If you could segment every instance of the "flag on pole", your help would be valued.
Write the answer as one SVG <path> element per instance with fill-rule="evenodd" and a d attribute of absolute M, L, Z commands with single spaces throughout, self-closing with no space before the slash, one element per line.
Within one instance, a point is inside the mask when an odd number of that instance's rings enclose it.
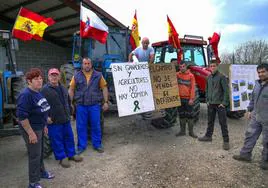
<path fill-rule="evenodd" d="M 177 63 L 180 63 L 182 56 L 182 49 L 180 43 L 179 36 L 173 24 L 168 16 L 167 15 L 168 29 L 168 40 L 169 44 L 173 46 L 175 48 L 179 50 L 178 57 L 177 61 L 179 62 Z"/>
<path fill-rule="evenodd" d="M 137 18 L 136 11 L 135 9 L 135 13 L 132 21 L 132 25 L 130 39 L 130 43 L 132 50 L 133 50 L 140 45 L 140 40 L 138 28 L 138 23 Z"/>
<path fill-rule="evenodd" d="M 105 44 L 108 36 L 108 28 L 98 16 L 93 12 L 81 4 L 80 15 L 80 34 L 81 38 L 91 38 L 96 40 L 100 42 L 101 43 Z"/>
<path fill-rule="evenodd" d="M 218 63 L 220 63 L 220 60 L 218 52 L 218 45 L 220 40 L 221 34 L 216 32 L 214 32 L 211 38 L 210 36 L 209 39 L 208 37 L 209 43 L 211 46 L 213 51 L 213 55 L 214 55 Z"/>
<path fill-rule="evenodd" d="M 31 39 L 42 40 L 45 29 L 49 26 L 53 25 L 56 22 L 51 18 L 47 18 L 37 14 L 27 9 L 22 7 L 20 10 L 14 25 L 12 32 L 12 36 L 16 38 L 20 39 L 24 41 L 31 40 Z"/>

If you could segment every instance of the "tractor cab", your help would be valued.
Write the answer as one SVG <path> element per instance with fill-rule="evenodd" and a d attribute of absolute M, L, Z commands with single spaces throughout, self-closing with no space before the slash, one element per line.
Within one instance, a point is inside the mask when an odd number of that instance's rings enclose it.
<path fill-rule="evenodd" d="M 206 58 L 204 47 L 205 48 L 207 44 L 207 42 L 203 40 L 203 37 L 189 35 L 185 35 L 184 38 L 180 39 L 180 41 L 183 53 L 182 54 L 181 60 L 186 62 L 189 66 L 191 65 L 196 66 L 207 67 Z M 174 48 L 170 45 L 169 46 L 168 41 L 164 41 L 160 42 L 154 43 L 151 45 L 154 47 L 155 51 L 155 63 L 159 63 L 163 62 L 165 63 L 169 63 L 175 60 L 177 60 L 178 54 L 178 50 Z"/>
<path fill-rule="evenodd" d="M 206 79 L 210 72 L 207 68 L 207 57 L 210 57 L 209 53 L 210 49 L 206 41 L 203 40 L 203 37 L 199 36 L 190 35 L 186 35 L 182 38 L 180 40 L 182 51 L 181 61 L 185 62 L 193 74 L 194 74 L 201 99 L 202 102 L 205 95 Z M 176 69 L 178 72 L 178 50 L 174 48 L 166 41 L 158 42 L 152 44 L 152 46 L 155 50 L 155 63 L 175 63 Z"/>

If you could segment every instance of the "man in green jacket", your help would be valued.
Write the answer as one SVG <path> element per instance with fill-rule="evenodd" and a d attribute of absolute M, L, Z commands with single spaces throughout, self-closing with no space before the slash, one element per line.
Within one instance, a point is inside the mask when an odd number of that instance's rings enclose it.
<path fill-rule="evenodd" d="M 225 107 L 229 104 L 229 98 L 228 85 L 226 77 L 219 72 L 218 69 L 218 64 L 215 60 L 210 63 L 210 68 L 212 72 L 212 74 L 208 77 L 207 81 L 206 90 L 206 99 L 208 106 L 208 125 L 207 130 L 205 136 L 199 138 L 198 140 L 201 141 L 212 141 L 212 137 L 214 129 L 214 125 L 216 114 L 217 113 L 218 114 L 219 122 L 221 129 L 224 143 L 223 144 L 223 149 L 225 150 L 229 150 L 229 139 L 227 122 L 226 109 Z"/>

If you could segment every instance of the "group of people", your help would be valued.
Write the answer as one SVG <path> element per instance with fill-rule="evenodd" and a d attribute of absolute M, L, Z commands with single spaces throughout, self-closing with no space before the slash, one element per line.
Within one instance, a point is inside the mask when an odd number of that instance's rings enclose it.
<path fill-rule="evenodd" d="M 104 111 L 108 109 L 108 93 L 107 84 L 101 73 L 94 71 L 90 58 L 83 58 L 82 67 L 81 71 L 77 72 L 72 79 L 68 91 L 60 82 L 60 73 L 58 69 L 53 68 L 48 71 L 48 83 L 43 86 L 43 81 L 44 77 L 41 70 L 37 68 L 32 68 L 26 75 L 28 87 L 21 92 L 17 101 L 17 116 L 20 123 L 20 130 L 27 147 L 29 168 L 29 188 L 41 188 L 40 182 L 40 178 L 51 179 L 55 178 L 54 174 L 46 170 L 43 161 L 43 143 L 44 135 L 48 134 L 53 152 L 56 159 L 62 167 L 67 168 L 71 166 L 70 161 L 80 162 L 84 159 L 79 155 L 86 150 L 88 143 L 88 125 L 90 124 L 91 141 L 93 146 L 93 149 L 100 153 L 104 152 L 102 141 L 100 117 L 102 109 Z M 71 125 L 70 118 L 74 109 L 73 100 L 75 100 L 76 106 L 76 123 L 78 142 L 76 151 L 75 147 L 74 136 Z"/>
<path fill-rule="evenodd" d="M 212 141 L 212 137 L 214 129 L 214 125 L 216 114 L 218 114 L 219 120 L 221 127 L 223 138 L 223 149 L 228 150 L 230 149 L 227 121 L 226 111 L 225 107 L 229 104 L 229 99 L 228 84 L 225 76 L 221 74 L 218 70 L 218 65 L 217 61 L 210 61 L 210 68 L 212 73 L 207 80 L 206 95 L 206 99 L 208 106 L 208 127 L 205 136 L 197 139 L 200 141 Z M 194 123 L 195 115 L 193 106 L 195 99 L 195 90 L 196 84 L 194 76 L 187 67 L 186 63 L 182 60 L 179 65 L 179 72 L 176 73 L 177 77 L 179 90 L 179 94 L 181 101 L 181 105 L 178 109 L 180 120 L 180 130 L 175 136 L 182 136 L 186 135 L 186 127 L 188 124 L 189 135 L 194 138 L 197 138 L 197 136 L 194 132 Z M 135 61 L 135 57 L 139 61 L 146 61 L 150 63 L 154 62 L 154 49 L 149 46 L 149 39 L 146 37 L 142 39 L 142 46 L 137 48 L 129 54 L 129 61 Z M 172 59 L 171 63 L 177 63 L 177 59 Z"/>
<path fill-rule="evenodd" d="M 240 151 L 240 154 L 233 156 L 233 159 L 241 161 L 251 161 L 252 151 L 261 133 L 263 133 L 263 144 L 262 158 L 260 166 L 263 170 L 268 170 L 268 94 L 268 63 L 263 63 L 257 66 L 257 71 L 259 78 L 255 84 L 248 108 L 247 116 L 250 120 L 247 131 L 246 130 L 244 144 Z M 226 108 L 229 104 L 229 98 L 228 83 L 226 77 L 218 71 L 218 64 L 217 60 L 212 60 L 209 65 L 212 74 L 208 76 L 206 84 L 206 100 L 208 108 L 207 118 L 208 122 L 206 133 L 203 137 L 199 137 L 198 140 L 203 142 L 212 141 L 212 137 L 214 129 L 214 124 L 217 113 L 218 115 L 219 123 L 221 128 L 223 140 L 223 150 L 230 150 L 228 127 L 227 122 Z M 179 65 L 179 72 L 177 72 L 177 76 L 181 105 L 178 109 L 180 120 L 180 130 L 175 136 L 182 136 L 186 135 L 186 126 L 188 123 L 189 136 L 196 138 L 197 137 L 193 130 L 195 115 L 193 108 L 195 97 L 195 80 L 194 75 L 187 69 L 187 65 L 182 60 Z M 129 61 L 135 61 L 134 55 L 138 61 L 147 61 L 151 64 L 154 60 L 154 52 L 153 48 L 149 46 L 149 39 L 145 37 L 142 40 L 142 46 L 135 49 L 129 56 Z M 177 63 L 177 59 L 172 59 L 170 63 Z"/>
<path fill-rule="evenodd" d="M 43 161 L 43 144 L 44 134 L 48 134 L 55 158 L 63 168 L 67 168 L 71 166 L 70 161 L 80 162 L 84 159 L 79 155 L 86 150 L 88 143 L 88 126 L 90 123 L 90 132 L 93 149 L 100 153 L 104 152 L 102 141 L 101 120 L 101 112 L 105 111 L 109 108 L 107 83 L 101 73 L 94 70 L 91 59 L 87 58 L 83 58 L 82 65 L 82 69 L 75 74 L 70 83 L 68 91 L 60 82 L 60 73 L 58 69 L 53 68 L 48 71 L 48 83 L 43 86 L 43 75 L 41 70 L 37 68 L 32 68 L 26 75 L 28 87 L 22 91 L 17 101 L 17 116 L 19 120 L 21 133 L 27 147 L 29 163 L 29 188 L 41 188 L 40 182 L 40 178 L 51 179 L 55 177 L 54 174 L 46 170 Z M 263 148 L 261 168 L 267 170 L 268 168 L 268 102 L 268 64 L 261 64 L 256 68 L 260 79 L 256 83 L 250 103 L 248 108 L 250 119 L 249 127 L 247 131 L 244 145 L 239 155 L 232 156 L 235 160 L 250 161 L 252 151 L 262 131 L 263 133 Z M 216 114 L 218 114 L 219 122 L 222 131 L 223 141 L 223 149 L 228 151 L 230 147 L 226 113 L 226 108 L 229 103 L 229 97 L 228 84 L 226 78 L 218 70 L 218 63 L 212 60 L 209 65 L 212 73 L 207 79 L 206 94 L 206 99 L 208 106 L 208 124 L 206 132 L 203 137 L 198 138 L 199 141 L 212 141 L 212 137 L 213 133 Z M 184 61 L 181 61 L 177 75 L 181 105 L 178 109 L 180 120 L 180 130 L 175 136 L 182 136 L 186 135 L 186 127 L 188 124 L 189 136 L 196 138 L 198 137 L 194 132 L 194 123 L 195 115 L 193 108 L 195 97 L 195 79 L 193 74 L 188 69 Z M 129 54 L 129 61 L 146 61 L 150 63 L 154 63 L 154 49 L 149 46 L 149 38 L 142 38 L 142 46 L 137 48 Z M 76 125 L 78 142 L 76 151 L 70 116 L 74 110 L 74 100 L 76 105 Z"/>

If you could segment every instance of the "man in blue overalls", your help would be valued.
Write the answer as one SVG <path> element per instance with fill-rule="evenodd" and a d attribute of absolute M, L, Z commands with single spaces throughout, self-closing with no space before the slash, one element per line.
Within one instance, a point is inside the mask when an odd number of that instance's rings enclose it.
<path fill-rule="evenodd" d="M 48 112 L 48 132 L 50 143 L 54 153 L 55 159 L 60 161 L 60 165 L 65 168 L 69 168 L 71 166 L 68 160 L 72 160 L 76 162 L 80 162 L 84 159 L 75 153 L 75 145 L 73 133 L 70 120 L 70 107 L 68 97 L 68 93 L 66 89 L 59 83 L 60 78 L 60 74 L 59 69 L 53 68 L 48 71 L 48 83 L 42 88 L 41 92 L 48 102 L 51 108 Z"/>
<path fill-rule="evenodd" d="M 91 58 L 83 58 L 81 71 L 77 72 L 72 79 L 70 83 L 69 94 L 71 102 L 75 101 L 76 105 L 76 121 L 78 141 L 78 152 L 81 153 L 86 150 L 88 137 L 87 132 L 88 128 L 88 124 L 90 121 L 91 129 L 91 136 L 92 144 L 94 149 L 99 152 L 103 152 L 102 141 L 100 117 L 101 113 L 101 105 L 104 100 L 102 107 L 105 112 L 108 108 L 108 93 L 107 84 L 101 73 L 94 70 L 92 64 Z"/>

